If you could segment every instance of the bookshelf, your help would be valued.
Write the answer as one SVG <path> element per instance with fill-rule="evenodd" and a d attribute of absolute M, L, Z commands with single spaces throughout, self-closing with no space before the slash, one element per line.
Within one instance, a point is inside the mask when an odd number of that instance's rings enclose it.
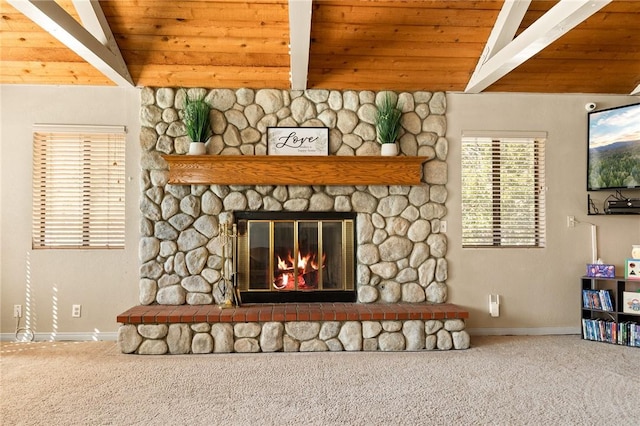
<path fill-rule="evenodd" d="M 582 276 L 581 281 L 581 309 L 582 339 L 636 347 L 640 347 L 640 311 L 629 310 L 628 303 L 629 293 L 636 293 L 640 300 L 640 280 L 629 280 L 622 277 L 607 278 Z M 628 295 L 625 302 L 625 291 Z"/>

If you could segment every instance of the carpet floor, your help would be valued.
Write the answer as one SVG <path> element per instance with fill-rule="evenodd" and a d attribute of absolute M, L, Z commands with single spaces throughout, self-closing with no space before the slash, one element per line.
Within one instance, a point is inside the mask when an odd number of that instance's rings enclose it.
<path fill-rule="evenodd" d="M 115 342 L 48 342 L 0 344 L 1 392 L 1 425 L 429 425 L 640 425 L 640 349 L 585 341 L 576 336 L 473 336 L 470 350 L 439 352 L 372 352 L 239 354 L 145 356 L 120 354 Z"/>

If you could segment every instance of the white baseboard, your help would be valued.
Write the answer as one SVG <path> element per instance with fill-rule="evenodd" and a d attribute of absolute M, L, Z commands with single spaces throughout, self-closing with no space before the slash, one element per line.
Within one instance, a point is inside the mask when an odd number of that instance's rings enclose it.
<path fill-rule="evenodd" d="M 542 327 L 540 328 L 470 328 L 466 329 L 469 334 L 478 336 L 501 335 L 507 336 L 508 335 L 580 335 L 582 331 L 580 327 Z"/>
<path fill-rule="evenodd" d="M 118 333 L 116 332 L 65 332 L 55 333 L 52 332 L 48 333 L 34 333 L 33 341 L 116 341 Z M 0 341 L 17 341 L 15 333 L 0 333 Z"/>

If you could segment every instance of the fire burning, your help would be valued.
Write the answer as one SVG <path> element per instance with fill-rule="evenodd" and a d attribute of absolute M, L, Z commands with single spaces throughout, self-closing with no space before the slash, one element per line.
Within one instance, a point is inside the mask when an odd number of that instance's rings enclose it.
<path fill-rule="evenodd" d="M 275 273 L 275 278 L 273 284 L 274 288 L 281 290 L 295 290 L 296 288 L 300 290 L 309 289 L 316 289 L 318 285 L 318 276 L 317 272 L 320 266 L 317 260 L 317 256 L 314 252 L 303 256 L 300 252 L 296 262 L 290 252 L 286 257 L 286 259 L 282 259 L 278 254 L 277 259 L 277 267 Z M 323 265 L 326 257 L 323 254 Z M 297 287 L 296 284 L 296 272 L 297 274 Z"/>

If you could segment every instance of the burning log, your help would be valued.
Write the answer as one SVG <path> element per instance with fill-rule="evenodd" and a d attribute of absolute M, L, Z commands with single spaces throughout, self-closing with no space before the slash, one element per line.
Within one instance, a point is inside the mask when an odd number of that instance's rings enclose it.
<path fill-rule="evenodd" d="M 277 256 L 277 268 L 275 272 L 275 278 L 273 284 L 274 288 L 279 290 L 312 289 L 317 289 L 319 263 L 315 260 L 316 254 L 309 254 L 303 257 L 299 252 L 297 263 L 292 257 L 290 253 L 287 256 L 287 260 L 283 260 L 280 256 Z M 295 284 L 297 271 L 297 285 Z"/>

